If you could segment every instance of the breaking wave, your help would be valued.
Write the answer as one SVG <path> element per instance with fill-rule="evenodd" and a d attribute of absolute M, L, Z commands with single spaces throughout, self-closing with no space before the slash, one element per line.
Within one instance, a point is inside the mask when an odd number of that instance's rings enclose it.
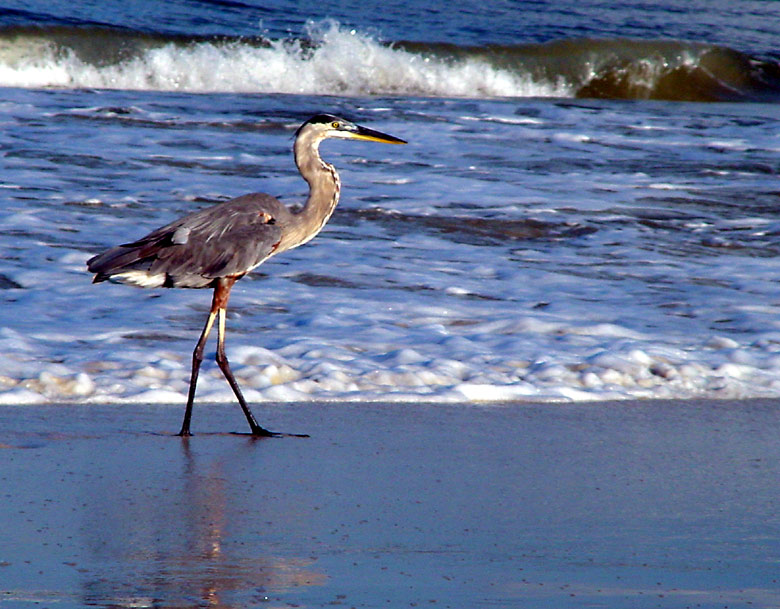
<path fill-rule="evenodd" d="M 584 39 L 525 45 L 476 47 L 408 42 L 385 43 L 370 35 L 341 27 L 332 21 L 309 25 L 306 37 L 286 39 L 210 37 L 179 37 L 100 28 L 42 27 L 0 29 L 0 85 L 27 88 L 95 88 L 166 91 L 286 93 L 321 95 L 458 97 L 481 98 L 510 97 L 566 97 L 700 101 L 777 101 L 780 97 L 780 63 L 773 57 L 753 57 L 725 47 L 681 41 L 600 40 Z"/>

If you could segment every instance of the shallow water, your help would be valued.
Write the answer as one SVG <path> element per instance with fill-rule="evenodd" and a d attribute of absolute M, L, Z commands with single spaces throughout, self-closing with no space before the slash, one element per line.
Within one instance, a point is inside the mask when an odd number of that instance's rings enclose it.
<path fill-rule="evenodd" d="M 385 46 L 386 41 L 456 45 L 456 55 L 476 45 L 549 45 L 555 33 L 539 25 L 519 31 L 508 11 L 491 33 L 469 19 L 468 7 L 445 25 L 401 35 L 401 12 L 388 11 L 378 33 L 333 13 L 343 24 L 264 17 L 261 33 L 243 8 L 219 13 L 225 21 L 245 24 L 230 34 L 261 37 L 248 42 L 230 39 L 227 55 L 211 56 L 209 34 L 228 33 L 221 20 L 187 19 L 172 9 L 154 30 L 154 10 L 118 37 L 122 44 L 141 39 L 140 62 L 41 54 L 15 71 L 18 87 L 5 89 L 0 111 L 2 153 L 0 295 L 4 302 L 0 333 L 0 402 L 95 401 L 183 402 L 191 353 L 211 297 L 204 291 L 146 291 L 91 282 L 83 263 L 105 247 L 134 239 L 184 213 L 256 189 L 297 204 L 306 196 L 305 184 L 295 172 L 290 151 L 294 129 L 311 114 L 329 110 L 410 141 L 406 147 L 328 142 L 322 154 L 342 171 L 342 202 L 324 232 L 308 245 L 269 262 L 238 284 L 231 301 L 227 353 L 251 401 L 324 399 L 385 400 L 583 400 L 638 397 L 747 397 L 779 395 L 780 352 L 776 272 L 780 111 L 771 102 L 713 103 L 582 98 L 534 80 L 527 93 L 479 89 L 484 81 L 503 82 L 496 68 L 434 61 L 422 51 Z M 117 6 L 75 24 L 62 16 L 67 10 L 55 4 L 48 12 L 6 16 L 6 24 L 45 23 L 46 48 L 63 33 L 79 32 L 70 48 L 101 49 L 89 27 L 121 25 L 126 17 Z M 558 37 L 640 37 L 648 49 L 665 38 L 692 37 L 691 15 L 670 20 L 668 29 L 609 27 L 586 9 L 587 18 L 562 20 Z M 773 66 L 766 22 L 746 10 L 741 40 L 722 11 L 717 35 L 684 44 L 719 44 Z M 207 365 L 199 389 L 202 399 L 231 401 L 231 394 L 215 366 Z M 394 76 L 378 90 L 339 88 L 346 81 L 375 82 L 382 74 Z M 190 78 L 177 90 L 160 80 L 167 69 Z M 547 6 L 532 18 L 554 24 L 558 10 Z M 5 51 L 21 52 L 11 30 L 4 32 Z M 636 7 L 626 2 L 609 13 L 615 19 Z M 65 81 L 38 79 L 42 73 L 64 75 Z M 439 88 L 420 93 L 420 79 Z M 311 94 L 288 94 L 296 83 Z"/>

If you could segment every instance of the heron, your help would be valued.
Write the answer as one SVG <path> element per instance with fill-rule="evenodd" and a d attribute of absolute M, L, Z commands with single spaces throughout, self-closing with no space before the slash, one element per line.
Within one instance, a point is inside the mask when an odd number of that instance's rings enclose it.
<path fill-rule="evenodd" d="M 310 189 L 305 203 L 298 211 L 290 208 L 266 193 L 247 194 L 186 215 L 132 242 L 113 247 L 89 259 L 86 266 L 93 275 L 93 284 L 109 280 L 145 288 L 213 288 L 212 303 L 203 329 L 193 352 L 188 394 L 182 427 L 177 436 L 191 436 L 190 425 L 199 372 L 208 338 L 216 321 L 218 330 L 216 362 L 232 390 L 248 422 L 252 436 L 265 437 L 284 435 L 269 431 L 257 423 L 231 370 L 225 350 L 226 314 L 231 290 L 237 281 L 271 257 L 306 243 L 321 231 L 335 210 L 340 197 L 341 183 L 335 167 L 321 159 L 319 147 L 323 140 L 333 138 L 406 145 L 402 139 L 364 127 L 330 114 L 318 114 L 303 123 L 296 131 L 293 148 L 295 164 Z"/>

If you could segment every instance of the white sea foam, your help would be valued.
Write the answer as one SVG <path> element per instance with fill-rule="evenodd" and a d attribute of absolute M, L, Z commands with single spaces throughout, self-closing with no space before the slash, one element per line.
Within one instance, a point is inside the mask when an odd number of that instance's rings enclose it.
<path fill-rule="evenodd" d="M 360 357 L 349 353 L 340 342 L 323 343 L 313 350 L 305 342 L 274 351 L 239 343 L 230 353 L 235 374 L 248 399 L 255 402 L 317 400 L 402 401 L 412 399 L 434 402 L 492 402 L 512 400 L 555 401 L 609 400 L 643 397 L 665 398 L 771 396 L 779 392 L 780 360 L 773 340 L 760 344 L 742 344 L 724 336 L 707 337 L 693 354 L 664 348 L 652 337 L 641 337 L 630 332 L 598 332 L 601 346 L 589 357 L 569 356 L 563 351 L 530 361 L 509 358 L 509 351 L 491 365 L 479 343 L 489 338 L 479 333 L 461 337 L 450 336 L 424 351 L 406 347 L 385 351 L 381 343 L 361 345 L 367 350 Z M 87 364 L 84 370 L 34 360 L 17 350 L 16 364 L 4 363 L 4 375 L 0 377 L 0 403 L 9 404 L 55 401 L 183 403 L 186 398 L 189 371 L 180 354 L 131 350 L 115 355 L 113 360 Z M 207 361 L 199 383 L 199 401 L 228 402 L 235 400 L 217 367 Z M 560 339 L 583 334 L 577 323 L 533 326 L 533 333 L 551 333 Z M 627 342 L 620 336 L 633 334 L 633 339 Z M 404 341 L 401 328 L 395 340 Z"/>
<path fill-rule="evenodd" d="M 327 153 L 347 177 L 341 208 L 316 242 L 273 261 L 238 284 L 231 299 L 227 349 L 235 375 L 251 401 L 342 400 L 460 402 L 601 400 L 605 399 L 780 396 L 780 288 L 774 278 L 777 221 L 772 206 L 773 119 L 749 127 L 750 108 L 689 108 L 679 117 L 655 105 L 566 105 L 542 101 L 360 100 L 368 116 L 376 106 L 381 128 L 410 140 L 408 147 L 328 148 Z M 0 211 L 6 247 L 0 263 L 0 291 L 5 313 L 0 323 L 0 402 L 185 402 L 191 352 L 206 317 L 210 295 L 203 291 L 145 291 L 107 283 L 92 286 L 84 262 L 101 248 L 133 239 L 204 202 L 204 192 L 216 198 L 254 188 L 279 192 L 290 202 L 304 190 L 288 154 L 267 154 L 267 149 L 289 149 L 289 133 L 262 134 L 263 152 L 257 150 L 258 134 L 243 130 L 246 106 L 269 116 L 304 111 L 310 100 L 254 95 L 213 122 L 213 96 L 138 96 L 134 93 L 78 91 L 66 94 L 8 89 L 6 103 L 17 100 L 3 133 L 7 181 L 23 186 L 19 192 L 8 190 Z M 235 399 L 215 363 L 211 337 L 198 388 L 198 401 L 231 401 Z M 625 126 L 664 118 L 676 136 L 639 141 Z M 750 163 L 735 149 L 712 150 L 701 141 L 755 140 Z M 718 177 L 699 168 L 749 168 L 755 163 L 755 177 Z M 563 130 L 591 137 L 588 151 L 553 136 Z M 243 179 L 262 158 L 262 180 Z M 518 126 L 514 118 L 528 113 L 536 122 Z"/>
<path fill-rule="evenodd" d="M 30 39 L 0 50 L 0 81 L 6 86 L 29 88 L 57 87 L 202 92 L 251 92 L 357 96 L 374 95 L 409 95 L 462 97 L 561 96 L 569 93 L 565 86 L 538 82 L 510 71 L 493 67 L 483 60 L 472 58 L 457 60 L 436 59 L 385 45 L 368 35 L 342 28 L 335 22 L 309 26 L 310 46 L 298 40 L 277 40 L 264 47 L 237 41 L 229 43 L 198 42 L 189 45 L 167 44 L 161 47 L 151 47 L 135 58 L 107 65 L 86 62 L 71 50 L 62 51 L 43 39 Z"/>

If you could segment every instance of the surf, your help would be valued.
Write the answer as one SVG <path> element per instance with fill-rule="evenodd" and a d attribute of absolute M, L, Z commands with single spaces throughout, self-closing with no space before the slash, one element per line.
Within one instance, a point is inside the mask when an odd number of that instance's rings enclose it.
<path fill-rule="evenodd" d="M 678 101 L 777 101 L 780 97 L 780 64 L 772 58 L 754 57 L 726 47 L 675 40 L 585 39 L 560 40 L 545 43 L 477 47 L 387 40 L 328 21 L 308 24 L 304 36 L 283 38 L 179 36 L 102 28 L 58 26 L 0 29 L 0 82 L 6 87 L 164 91 L 303 94 L 307 95 L 481 98 L 534 97 L 673 100 Z"/>

